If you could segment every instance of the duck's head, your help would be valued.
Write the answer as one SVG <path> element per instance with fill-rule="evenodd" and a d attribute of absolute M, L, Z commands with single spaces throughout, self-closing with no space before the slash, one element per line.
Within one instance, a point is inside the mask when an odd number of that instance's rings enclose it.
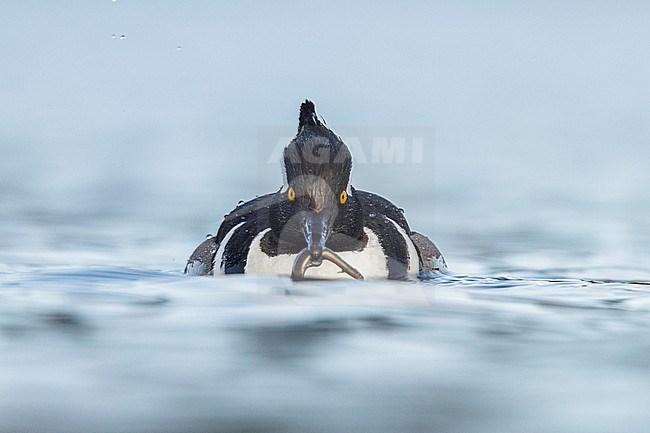
<path fill-rule="evenodd" d="M 350 185 L 352 158 L 350 151 L 341 138 L 326 126 L 323 120 L 317 116 L 314 104 L 308 100 L 301 105 L 298 132 L 294 139 L 284 148 L 283 157 L 284 186 L 277 194 L 274 202 L 270 209 L 271 227 L 278 239 L 278 252 L 299 253 L 292 275 L 293 279 L 301 279 L 308 267 L 319 266 L 323 259 L 334 262 L 344 271 L 356 278 L 361 278 L 360 274 L 344 262 L 331 248 L 340 245 L 359 242 L 363 236 L 363 221 L 361 207 Z"/>

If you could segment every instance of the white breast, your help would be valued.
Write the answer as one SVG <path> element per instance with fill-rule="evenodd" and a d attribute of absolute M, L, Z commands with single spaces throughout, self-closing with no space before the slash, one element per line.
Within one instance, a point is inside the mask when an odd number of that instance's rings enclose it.
<path fill-rule="evenodd" d="M 362 252 L 352 251 L 338 253 L 344 260 L 359 271 L 366 278 L 386 278 L 388 274 L 385 256 L 377 237 L 372 231 L 365 229 L 368 239 L 368 243 Z M 260 241 L 269 228 L 256 236 L 252 243 L 247 260 L 246 273 L 280 275 L 290 276 L 292 267 L 297 254 L 282 254 L 272 257 L 267 256 L 260 248 Z M 310 278 L 335 279 L 351 277 L 341 271 L 339 267 L 325 260 L 321 266 L 310 268 L 305 272 L 305 277 Z"/>
<path fill-rule="evenodd" d="M 355 268 L 367 279 L 385 279 L 388 275 L 386 257 L 376 234 L 367 228 L 363 228 L 368 238 L 368 243 L 362 251 L 350 251 L 338 253 L 345 261 Z M 260 244 L 261 239 L 270 228 L 256 235 L 253 241 L 247 258 L 246 273 L 273 275 L 283 275 L 290 276 L 292 267 L 297 255 L 293 254 L 282 254 L 272 257 L 267 256 L 261 249 Z M 325 260 L 321 266 L 306 269 L 305 277 L 309 278 L 330 279 L 349 279 L 353 278 L 341 271 L 339 267 Z M 398 228 L 409 248 L 409 275 L 417 275 L 419 268 L 419 260 L 413 244 L 404 231 Z"/>

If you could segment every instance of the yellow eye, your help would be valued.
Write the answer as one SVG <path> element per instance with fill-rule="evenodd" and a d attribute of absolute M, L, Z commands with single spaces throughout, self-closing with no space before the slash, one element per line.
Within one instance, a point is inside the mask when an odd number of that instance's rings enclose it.
<path fill-rule="evenodd" d="M 345 190 L 341 192 L 339 196 L 339 201 L 341 204 L 345 204 L 347 200 L 347 194 Z"/>
<path fill-rule="evenodd" d="M 294 201 L 295 199 L 295 190 L 293 188 L 289 188 L 287 194 L 287 198 L 288 196 L 289 201 Z"/>

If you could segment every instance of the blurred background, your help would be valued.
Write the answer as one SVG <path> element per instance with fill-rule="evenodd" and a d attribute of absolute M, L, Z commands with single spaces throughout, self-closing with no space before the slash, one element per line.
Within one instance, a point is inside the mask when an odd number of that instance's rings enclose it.
<path fill-rule="evenodd" d="M 408 131 L 429 131 L 421 158 L 400 163 L 356 163 L 353 177 L 356 187 L 383 194 L 405 208 L 412 226 L 434 238 L 457 271 L 482 271 L 473 259 L 506 260 L 529 250 L 531 241 L 555 264 L 569 260 L 616 264 L 647 263 L 650 139 L 650 6 L 645 2 L 443 2 L 238 2 L 106 1 L 3 2 L 0 83 L 0 194 L 3 244 L 38 253 L 45 246 L 59 249 L 111 244 L 105 257 L 93 246 L 87 250 L 92 259 L 116 263 L 135 260 L 129 253 L 150 243 L 149 237 L 167 237 L 166 251 L 141 249 L 143 262 L 180 268 L 186 255 L 237 201 L 277 189 L 281 185 L 280 164 L 263 163 L 280 138 L 293 136 L 300 102 L 313 99 L 319 112 L 336 132 L 371 143 L 374 136 L 410 135 Z M 74 230 L 87 223 L 87 237 Z M 16 251 L 3 261 L 20 261 Z"/>
<path fill-rule="evenodd" d="M 1 1 L 0 15 L 0 431 L 303 432 L 307 431 L 640 432 L 649 425 L 650 291 L 650 3 L 641 1 L 261 2 L 87 0 L 47 2 Z M 404 209 L 412 228 L 435 239 L 454 273 L 426 283 L 381 282 L 312 282 L 299 285 L 273 277 L 183 278 L 186 257 L 237 203 L 281 187 L 279 152 L 296 131 L 299 105 L 306 97 L 349 144 L 355 156 L 353 185 L 385 196 Z"/>

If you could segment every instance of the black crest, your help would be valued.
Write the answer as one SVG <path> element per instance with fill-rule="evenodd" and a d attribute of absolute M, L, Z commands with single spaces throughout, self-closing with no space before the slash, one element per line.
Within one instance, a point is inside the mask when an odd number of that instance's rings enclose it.
<path fill-rule="evenodd" d="M 301 105 L 300 109 L 299 120 L 298 133 L 304 127 L 308 126 L 312 128 L 319 126 L 324 126 L 318 117 L 315 110 L 315 106 L 313 102 L 309 100 L 305 100 Z"/>
<path fill-rule="evenodd" d="M 324 121 L 318 117 L 313 102 L 307 100 L 300 106 L 298 133 L 285 149 L 283 157 L 287 180 L 290 184 L 300 177 L 318 177 L 327 183 L 333 191 L 338 192 L 347 188 L 349 182 L 352 165 L 352 159 L 350 151 L 341 138 L 325 125 Z"/>

